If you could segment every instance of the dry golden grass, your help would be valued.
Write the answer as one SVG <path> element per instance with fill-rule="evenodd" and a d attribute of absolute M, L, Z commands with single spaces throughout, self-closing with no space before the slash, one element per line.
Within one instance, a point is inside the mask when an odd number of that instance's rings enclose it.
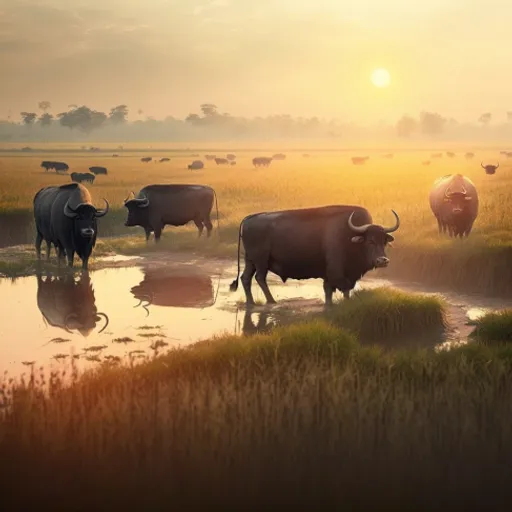
<path fill-rule="evenodd" d="M 497 161 L 498 151 L 477 152 L 474 160 L 468 162 L 460 152 L 455 159 L 433 160 L 430 168 L 421 165 L 431 152 L 396 153 L 393 160 L 382 159 L 382 153 L 373 153 L 365 166 L 352 166 L 350 156 L 368 152 L 313 153 L 310 159 L 303 159 L 300 153 L 289 152 L 287 160 L 273 162 L 269 169 L 254 169 L 250 161 L 257 151 L 238 152 L 238 165 L 226 168 L 207 161 L 206 170 L 191 172 L 186 169 L 197 150 L 184 152 L 160 152 L 153 157 L 170 156 L 172 162 L 143 164 L 139 158 L 149 153 L 126 152 L 116 159 L 109 154 L 66 153 L 53 156 L 49 153 L 32 156 L 0 157 L 0 210 L 4 226 L 0 237 L 9 231 L 24 232 L 25 242 L 29 242 L 33 229 L 30 225 L 32 199 L 36 191 L 43 186 L 70 182 L 69 177 L 43 172 L 39 166 L 42 159 L 56 159 L 66 161 L 73 171 L 86 171 L 90 165 L 106 165 L 110 171 L 108 176 L 99 176 L 95 185 L 88 187 L 98 205 L 103 197 L 111 202 L 113 212 L 100 224 L 100 235 L 134 234 L 130 240 L 105 241 L 110 248 L 131 251 L 145 246 L 141 229 L 124 227 L 125 212 L 123 201 L 131 190 L 136 192 L 145 185 L 153 183 L 197 183 L 213 186 L 218 194 L 221 222 L 222 244 L 197 242 L 193 227 L 175 229 L 167 228 L 168 247 L 178 247 L 221 254 L 234 254 L 238 223 L 246 215 L 254 212 L 335 204 L 356 204 L 368 208 L 377 223 L 388 224 L 393 222 L 391 207 L 401 216 L 402 226 L 396 237 L 395 249 L 389 251 L 392 261 L 390 272 L 409 278 L 420 277 L 441 284 L 507 293 L 511 293 L 512 267 L 508 263 L 512 257 L 512 170 L 505 160 L 495 176 L 486 176 L 480 166 L 480 161 Z M 444 174 L 462 172 L 476 183 L 480 199 L 480 212 L 469 240 L 451 240 L 438 235 L 436 222 L 429 208 L 428 194 L 433 181 Z"/>

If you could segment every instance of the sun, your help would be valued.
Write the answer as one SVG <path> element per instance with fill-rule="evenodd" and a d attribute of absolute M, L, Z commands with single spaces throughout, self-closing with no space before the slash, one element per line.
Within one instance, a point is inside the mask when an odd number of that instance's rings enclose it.
<path fill-rule="evenodd" d="M 380 88 L 384 88 L 390 86 L 391 78 L 389 73 L 385 68 L 380 68 L 374 70 L 371 75 L 371 80 L 374 86 Z"/>

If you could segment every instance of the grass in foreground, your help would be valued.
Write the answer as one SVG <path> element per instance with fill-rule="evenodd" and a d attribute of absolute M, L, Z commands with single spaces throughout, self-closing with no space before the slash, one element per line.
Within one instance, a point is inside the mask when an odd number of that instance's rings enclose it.
<path fill-rule="evenodd" d="M 475 322 L 476 326 L 471 336 L 475 340 L 483 343 L 494 344 L 508 343 L 512 342 L 512 310 L 506 310 L 504 311 L 491 313 L 487 314 Z"/>
<path fill-rule="evenodd" d="M 43 375 L 33 374 L 29 381 L 0 388 L 5 407 L 0 418 L 0 477 L 7 488 L 17 508 L 58 503 L 63 508 L 78 510 L 101 508 L 158 509 L 220 505 L 255 510 L 270 506 L 333 507 L 386 509 L 400 504 L 402 509 L 429 510 L 453 503 L 489 510 L 501 499 L 503 487 L 508 485 L 512 448 L 512 402 L 512 348 L 476 345 L 441 353 L 432 351 L 384 352 L 380 347 L 359 345 L 356 335 L 336 326 L 346 324 L 363 335 L 366 323 L 376 323 L 370 334 L 403 333 L 411 327 L 403 315 L 408 311 L 422 327 L 442 321 L 442 304 L 394 293 L 386 302 L 384 292 L 376 291 L 360 295 L 361 316 L 354 318 L 351 303 L 336 304 L 329 321 L 319 319 L 248 337 L 224 336 L 176 351 L 135 367 L 103 367 L 79 377 L 75 373 L 70 387 L 64 387 L 62 377 L 52 373 L 48 383 Z M 394 320 L 381 326 L 378 313 L 382 308 Z"/>

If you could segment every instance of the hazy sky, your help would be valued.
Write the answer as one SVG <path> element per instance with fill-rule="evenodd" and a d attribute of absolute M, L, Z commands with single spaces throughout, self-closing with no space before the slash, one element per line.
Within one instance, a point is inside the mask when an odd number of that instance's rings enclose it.
<path fill-rule="evenodd" d="M 506 110 L 512 110 L 512 67 L 510 63 L 512 2 L 508 0 L 279 0 L 0 0 L 0 118 L 17 117 L 21 110 L 36 110 L 38 100 L 51 100 L 54 112 L 62 111 L 70 104 L 85 104 L 101 110 L 120 103 L 158 118 L 172 115 L 180 117 L 197 110 L 200 103 L 214 101 L 222 112 L 247 116 L 289 113 L 298 116 L 336 117 L 354 121 L 373 122 L 381 119 L 394 120 L 404 113 L 416 114 L 421 110 L 434 110 L 462 121 L 474 120 L 486 110 L 504 118 Z M 376 66 L 388 68 L 393 80 L 391 87 L 381 91 L 370 84 L 369 75 Z"/>

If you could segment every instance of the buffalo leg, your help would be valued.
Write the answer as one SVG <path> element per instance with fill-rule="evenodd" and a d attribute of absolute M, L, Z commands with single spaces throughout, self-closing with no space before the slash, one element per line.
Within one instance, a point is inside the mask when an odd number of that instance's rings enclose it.
<path fill-rule="evenodd" d="M 348 300 L 349 298 L 350 300 L 350 290 L 344 290 L 343 293 L 344 299 Z"/>
<path fill-rule="evenodd" d="M 84 258 L 82 262 L 82 270 L 86 272 L 88 271 L 88 258 Z"/>
<path fill-rule="evenodd" d="M 48 261 L 50 260 L 51 248 L 51 242 L 47 241 L 46 243 L 47 247 L 46 256 L 46 260 Z"/>
<path fill-rule="evenodd" d="M 200 238 L 203 232 L 204 228 L 203 222 L 201 220 L 197 219 L 193 221 L 198 229 L 198 238 Z"/>
<path fill-rule="evenodd" d="M 443 227 L 442 222 L 438 219 L 437 218 L 438 226 L 438 230 L 439 234 L 442 234 L 444 230 Z"/>
<path fill-rule="evenodd" d="M 159 227 L 155 227 L 154 232 L 155 239 L 155 243 L 158 243 L 160 240 L 162 232 L 162 227 L 158 226 Z"/>
<path fill-rule="evenodd" d="M 146 242 L 148 242 L 151 234 L 151 230 L 147 229 L 145 229 Z"/>
<path fill-rule="evenodd" d="M 276 302 L 271 293 L 266 280 L 267 275 L 268 271 L 259 269 L 261 270 L 256 270 L 256 274 L 255 278 L 257 282 L 262 290 L 265 296 L 267 303 L 271 304 L 275 304 Z"/>
<path fill-rule="evenodd" d="M 74 251 L 71 249 L 67 249 L 66 252 L 67 259 L 68 261 L 68 265 L 69 267 L 73 267 L 74 255 Z"/>
<path fill-rule="evenodd" d="M 334 302 L 332 301 L 333 297 L 334 289 L 326 280 L 324 280 L 323 285 L 323 287 L 325 295 L 325 304 L 330 306 Z"/>
<path fill-rule="evenodd" d="M 35 244 L 35 247 L 38 260 L 41 259 L 41 246 L 43 239 L 42 235 L 38 232 L 37 232 Z"/>
<path fill-rule="evenodd" d="M 252 262 L 246 260 L 244 270 L 241 277 L 241 281 L 243 285 L 246 297 L 246 301 L 248 305 L 254 305 L 254 299 L 252 293 L 251 286 L 251 282 L 253 277 L 256 272 L 256 268 Z"/>
<path fill-rule="evenodd" d="M 213 225 L 209 216 L 209 214 L 204 220 L 203 222 L 206 227 L 207 231 L 207 237 L 210 238 L 213 229 Z"/>

